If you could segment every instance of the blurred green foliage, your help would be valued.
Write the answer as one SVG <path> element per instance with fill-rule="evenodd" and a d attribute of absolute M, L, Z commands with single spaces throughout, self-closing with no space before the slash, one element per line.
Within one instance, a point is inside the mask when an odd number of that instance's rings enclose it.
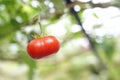
<path fill-rule="evenodd" d="M 120 72 L 119 50 L 120 46 L 119 45 L 120 41 L 119 36 L 115 36 L 106 34 L 103 36 L 99 36 L 96 34 L 94 34 L 94 30 L 104 27 L 102 24 L 98 24 L 96 23 L 93 27 L 93 33 L 88 31 L 88 33 L 91 37 L 93 40 L 97 50 L 103 61 L 105 63 L 106 69 L 99 68 L 98 59 L 97 61 L 96 57 L 91 50 L 89 44 L 86 39 L 81 30 L 76 23 L 76 22 L 72 16 L 69 12 L 69 5 L 67 8 L 64 0 L 10 0 L 0 0 L 0 69 L 0 80 L 54 80 L 120 80 L 119 74 Z M 47 32 L 47 28 L 49 30 L 51 25 L 57 24 L 60 21 L 66 20 L 65 23 L 67 24 L 63 24 L 60 29 L 62 28 L 66 30 L 61 33 L 65 33 L 65 34 L 61 36 L 57 36 L 61 42 L 61 48 L 59 52 L 55 55 L 52 56 L 52 55 L 42 59 L 38 60 L 34 60 L 32 59 L 27 55 L 26 48 L 27 43 L 32 39 L 34 39 L 30 36 L 36 33 L 41 33 L 37 24 L 38 18 L 40 18 L 41 23 L 43 27 L 47 34 L 52 34 L 52 31 L 51 32 Z M 86 21 L 83 15 L 86 10 L 89 9 L 93 9 L 97 7 L 102 8 L 106 8 L 112 6 L 113 6 L 119 9 L 120 7 L 118 4 L 120 0 L 114 0 L 110 2 L 106 3 L 93 3 L 92 1 L 88 2 L 83 2 L 78 0 L 74 0 L 79 2 L 73 4 L 77 5 L 81 8 L 78 12 L 84 27 L 84 22 Z M 17 64 L 20 66 L 25 65 L 25 73 L 24 71 L 20 74 L 16 74 L 24 68 L 22 68 L 16 69 L 15 67 L 14 69 L 8 68 L 14 65 Z M 91 14 L 93 15 L 95 19 L 100 19 L 100 16 L 95 13 Z M 76 28 L 77 26 L 77 31 L 73 31 L 75 26 Z M 15 69 L 15 71 L 16 72 L 11 71 Z M 60 28 L 57 25 L 56 27 Z M 57 29 L 52 30 L 54 31 Z"/>

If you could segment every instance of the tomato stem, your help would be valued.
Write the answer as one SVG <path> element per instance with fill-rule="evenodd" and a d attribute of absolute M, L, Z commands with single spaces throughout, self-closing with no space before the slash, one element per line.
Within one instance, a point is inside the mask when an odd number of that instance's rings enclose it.
<path fill-rule="evenodd" d="M 42 26 L 40 21 L 40 17 L 39 15 L 38 20 L 39 25 L 41 32 L 42 33 L 43 33 L 42 30 Z"/>
<path fill-rule="evenodd" d="M 44 37 L 45 36 L 44 29 L 43 29 L 40 21 L 40 17 L 39 15 L 38 20 L 39 26 L 41 31 L 39 36 L 42 37 Z"/>
<path fill-rule="evenodd" d="M 39 25 L 41 31 L 39 37 L 43 37 L 44 35 L 42 26 L 40 20 L 40 16 L 38 20 L 40 21 L 38 21 Z"/>

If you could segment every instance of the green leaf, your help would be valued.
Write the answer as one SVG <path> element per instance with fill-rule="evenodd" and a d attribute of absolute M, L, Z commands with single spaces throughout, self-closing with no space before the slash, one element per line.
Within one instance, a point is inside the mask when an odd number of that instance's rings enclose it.
<path fill-rule="evenodd" d="M 96 13 L 93 13 L 93 16 L 97 18 L 99 18 Z"/>
<path fill-rule="evenodd" d="M 104 51 L 107 59 L 110 60 L 113 58 L 113 55 L 115 51 L 115 39 L 111 37 L 104 36 L 103 39 L 103 43 L 102 41 L 101 47 Z"/>

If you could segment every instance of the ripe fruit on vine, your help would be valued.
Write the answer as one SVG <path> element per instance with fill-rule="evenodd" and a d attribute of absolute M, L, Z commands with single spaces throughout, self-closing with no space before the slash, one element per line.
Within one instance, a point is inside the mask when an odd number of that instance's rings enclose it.
<path fill-rule="evenodd" d="M 34 39 L 28 43 L 27 47 L 27 51 L 31 58 L 32 57 L 34 59 L 38 59 L 44 57 L 55 53 L 59 50 L 60 46 L 60 44 L 58 40 L 57 41 L 56 37 L 52 36 L 44 36 L 46 37 L 38 38 Z"/>

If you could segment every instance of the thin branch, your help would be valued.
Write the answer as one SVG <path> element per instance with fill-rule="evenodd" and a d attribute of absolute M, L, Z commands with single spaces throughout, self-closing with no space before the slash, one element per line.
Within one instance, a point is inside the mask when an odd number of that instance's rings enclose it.
<path fill-rule="evenodd" d="M 92 40 L 88 34 L 86 32 L 83 26 L 79 17 L 77 13 L 72 6 L 70 9 L 70 11 L 73 15 L 76 20 L 80 26 L 82 30 L 82 32 L 83 32 L 85 36 L 88 40 L 90 44 L 91 49 L 93 50 L 93 54 L 96 56 L 99 61 L 102 67 L 103 66 L 105 68 L 106 68 L 104 63 L 100 56 L 99 55 L 96 49 Z M 66 0 L 67 5 L 68 4 L 71 4 L 72 3 L 71 0 Z"/>

